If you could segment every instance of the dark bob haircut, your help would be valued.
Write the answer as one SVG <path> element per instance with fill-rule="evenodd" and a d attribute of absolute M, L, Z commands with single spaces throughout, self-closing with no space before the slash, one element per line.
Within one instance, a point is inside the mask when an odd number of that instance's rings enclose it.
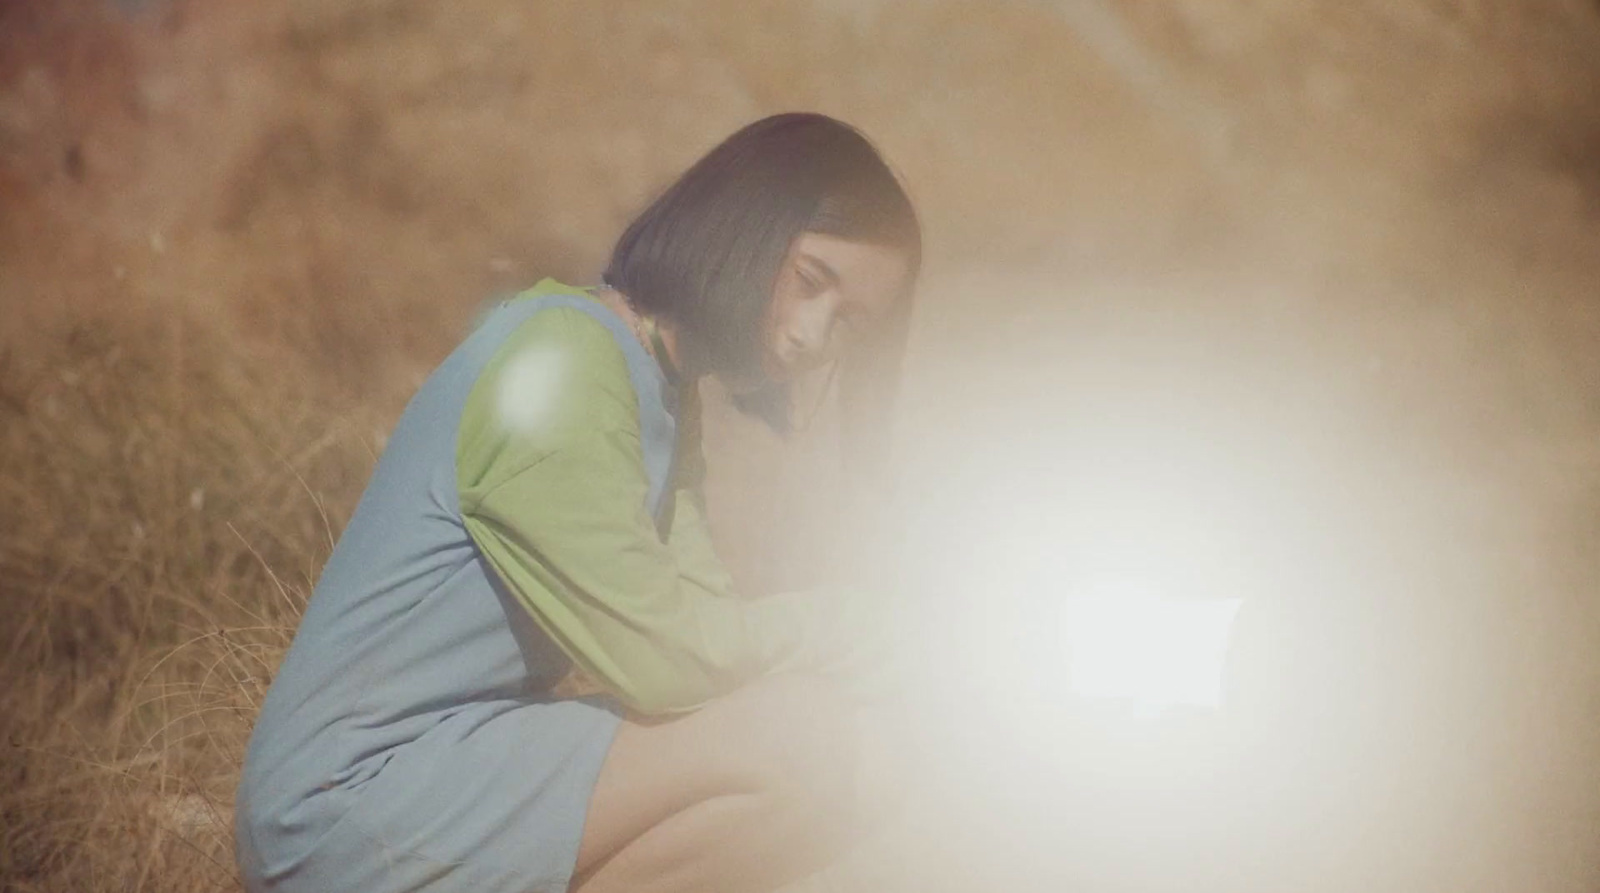
<path fill-rule="evenodd" d="M 883 403 L 870 413 L 886 412 L 894 390 L 909 317 L 909 290 L 921 262 L 921 233 L 915 210 L 905 190 L 870 142 L 851 126 L 821 114 L 789 113 L 761 119 L 739 130 L 699 160 L 633 221 L 618 241 L 604 275 L 605 282 L 625 294 L 638 310 L 672 321 L 702 370 L 752 380 L 761 372 L 763 323 L 780 269 L 794 240 L 805 231 L 900 249 L 907 255 L 912 273 L 891 317 L 847 364 L 841 381 L 841 399 Z M 769 387 L 741 402 L 784 432 L 791 422 L 787 388 Z"/>

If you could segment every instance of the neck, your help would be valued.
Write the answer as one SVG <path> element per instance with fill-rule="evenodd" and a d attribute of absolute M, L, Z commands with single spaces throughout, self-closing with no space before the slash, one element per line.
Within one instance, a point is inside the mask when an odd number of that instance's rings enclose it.
<path fill-rule="evenodd" d="M 653 322 L 666 356 L 656 358 L 658 362 L 675 370 L 679 378 L 685 381 L 695 381 L 702 375 L 697 365 L 689 362 L 682 345 L 676 325 L 668 320 L 656 318 Z M 646 350 L 654 354 L 656 347 L 638 324 L 645 318 L 634 306 L 630 298 L 619 290 L 606 286 L 594 290 L 612 309 L 622 315 L 640 335 L 640 339 Z"/>
<path fill-rule="evenodd" d="M 658 319 L 655 324 L 660 335 L 660 339 L 667 355 L 665 359 L 672 365 L 685 380 L 693 380 L 696 376 L 693 370 L 685 364 L 683 353 L 680 349 L 680 343 L 676 326 L 665 320 Z"/>

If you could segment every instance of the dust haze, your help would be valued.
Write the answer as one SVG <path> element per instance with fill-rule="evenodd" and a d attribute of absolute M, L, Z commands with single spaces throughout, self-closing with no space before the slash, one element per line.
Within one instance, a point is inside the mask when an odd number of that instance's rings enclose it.
<path fill-rule="evenodd" d="M 491 299 L 547 276 L 592 283 L 622 225 L 676 173 L 740 124 L 778 110 L 822 110 L 863 128 L 907 181 L 927 231 L 926 265 L 899 415 L 895 573 L 938 599 L 1023 618 L 1054 596 L 1046 574 L 1018 587 L 994 582 L 1047 553 L 1073 568 L 1138 561 L 1151 525 L 1185 527 L 1171 583 L 1247 597 L 1238 647 L 1246 718 L 1287 732 L 1255 763 L 1247 744 L 1181 778 L 1182 804 L 1040 757 L 1025 728 L 969 735 L 1020 771 L 931 783 L 930 801 L 960 805 L 960 820 L 929 810 L 815 886 L 934 889 L 1593 890 L 1600 881 L 1600 41 L 1600 7 L 1584 1 L 1199 0 L 899 0 L 581 2 L 488 0 L 5 0 L 0 12 L 0 570 L 9 645 L 5 730 L 26 757 L 8 769 L 1 881 L 34 890 L 227 887 L 232 875 L 162 838 L 144 849 L 121 846 L 104 817 L 226 840 L 204 805 L 231 794 L 227 744 L 214 753 L 136 733 L 152 677 L 169 693 L 192 683 L 248 726 L 251 699 L 219 690 L 204 661 L 152 664 L 194 633 L 289 621 L 405 398 Z M 814 430 L 783 444 L 712 399 L 706 421 L 712 521 L 728 564 L 751 591 L 798 586 L 825 575 L 842 503 L 826 409 Z M 127 782 L 108 807 L 78 763 L 161 768 L 168 783 Z M 1005 693 L 946 678 L 955 712 Z M 270 636 L 226 654 L 273 654 Z"/>

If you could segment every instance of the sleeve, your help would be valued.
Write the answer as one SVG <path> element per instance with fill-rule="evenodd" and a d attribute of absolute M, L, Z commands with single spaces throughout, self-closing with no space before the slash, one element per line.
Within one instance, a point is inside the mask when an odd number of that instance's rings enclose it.
<path fill-rule="evenodd" d="M 781 619 L 796 626 L 799 634 L 785 664 L 775 667 L 829 676 L 845 690 L 865 702 L 881 702 L 904 689 L 911 680 L 911 663 L 904 658 L 918 651 L 920 613 L 896 597 L 894 585 L 881 585 L 871 590 L 837 587 L 777 598 L 807 599 L 809 606 Z M 683 576 L 698 581 L 707 591 L 726 596 L 734 595 L 731 578 L 715 553 L 704 495 L 705 466 L 700 437 L 700 407 L 697 392 L 686 392 L 680 405 L 678 457 L 674 485 L 675 507 L 667 540 Z"/>
<path fill-rule="evenodd" d="M 803 663 L 806 646 L 837 600 L 794 594 L 751 600 L 729 598 L 729 579 L 706 547 L 682 545 L 695 557 L 689 561 L 660 538 L 645 505 L 649 484 L 643 465 L 635 399 L 622 353 L 602 324 L 575 310 L 547 310 L 520 326 L 479 377 L 463 413 L 456 463 L 463 514 L 468 531 L 498 575 L 540 625 L 583 670 L 639 713 L 656 714 L 690 710 L 762 673 Z"/>

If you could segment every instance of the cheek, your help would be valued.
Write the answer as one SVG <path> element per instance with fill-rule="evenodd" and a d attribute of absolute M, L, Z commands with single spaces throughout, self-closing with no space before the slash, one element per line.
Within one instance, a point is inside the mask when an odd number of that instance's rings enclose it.
<path fill-rule="evenodd" d="M 767 309 L 759 336 L 759 344 L 762 367 L 769 376 L 777 371 L 781 353 L 780 349 L 784 338 L 785 325 L 788 315 L 781 294 L 776 296 Z"/>
<path fill-rule="evenodd" d="M 793 289 L 785 288 L 780 285 L 769 305 L 764 321 L 762 335 L 763 345 L 769 349 L 781 343 L 784 334 L 794 323 L 799 303 Z"/>

